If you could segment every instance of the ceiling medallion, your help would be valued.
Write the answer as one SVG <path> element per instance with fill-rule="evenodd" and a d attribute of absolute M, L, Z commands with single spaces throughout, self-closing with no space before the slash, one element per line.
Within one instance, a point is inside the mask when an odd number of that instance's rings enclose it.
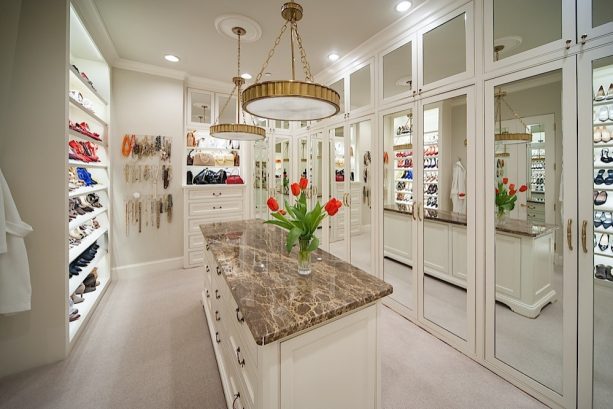
<path fill-rule="evenodd" d="M 265 129 L 254 125 L 250 125 L 245 123 L 243 114 L 243 123 L 240 123 L 241 117 L 241 88 L 245 81 L 241 76 L 240 69 L 240 46 L 241 36 L 246 34 L 246 30 L 241 27 L 235 27 L 231 30 L 237 35 L 238 40 L 237 65 L 237 74 L 233 79 L 234 87 L 228 99 L 220 112 L 215 124 L 210 127 L 210 135 L 216 138 L 229 140 L 250 141 L 256 141 L 265 139 Z M 235 90 L 237 91 L 237 122 L 228 124 L 218 124 L 219 120 L 231 100 Z"/>
<path fill-rule="evenodd" d="M 313 82 L 313 78 L 297 26 L 297 22 L 301 20 L 303 15 L 303 9 L 301 5 L 295 2 L 288 2 L 283 5 L 281 12 L 282 17 L 286 20 L 254 83 L 243 91 L 243 109 L 253 115 L 258 117 L 278 120 L 305 121 L 323 119 L 337 114 L 340 109 L 340 95 L 331 88 Z M 274 52 L 289 25 L 290 32 L 292 80 L 260 81 L 274 53 Z M 295 76 L 295 66 L 294 49 L 295 43 L 297 44 L 305 76 L 305 81 L 296 81 Z"/>

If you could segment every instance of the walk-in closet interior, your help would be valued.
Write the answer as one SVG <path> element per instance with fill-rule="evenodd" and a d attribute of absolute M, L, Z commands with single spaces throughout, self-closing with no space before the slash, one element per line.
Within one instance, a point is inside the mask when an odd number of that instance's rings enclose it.
<path fill-rule="evenodd" d="M 62 371 L 76 371 L 78 387 L 97 387 L 82 380 L 93 374 L 105 380 L 97 394 L 116 384 L 132 384 L 132 396 L 151 395 L 151 389 L 138 389 L 150 373 L 170 375 L 154 384 L 163 396 L 159 407 L 247 408 L 252 409 L 466 407 L 473 395 L 475 407 L 613 408 L 613 12 L 612 0 L 467 0 L 261 2 L 219 1 L 9 0 L 0 6 L 0 42 L 3 52 L 0 115 L 0 408 L 57 407 L 74 400 Z M 314 222 L 307 266 L 301 265 L 302 241 Z M 115 355 L 108 364 L 84 365 L 88 354 Z M 195 398 L 181 380 L 208 379 Z M 422 336 L 427 347 L 448 348 L 433 359 L 414 342 Z M 118 407 L 122 392 L 88 407 Z M 197 358 L 173 362 L 174 351 L 183 349 Z M 300 84 L 302 104 L 292 99 L 293 85 Z M 183 344 L 185 333 L 203 339 Z M 114 342 L 94 351 L 103 338 Z M 479 377 L 461 365 L 478 367 Z M 329 111 L 315 112 L 321 100 Z M 118 356 L 130 357 L 122 368 Z M 192 312 L 197 321 L 183 321 Z"/>

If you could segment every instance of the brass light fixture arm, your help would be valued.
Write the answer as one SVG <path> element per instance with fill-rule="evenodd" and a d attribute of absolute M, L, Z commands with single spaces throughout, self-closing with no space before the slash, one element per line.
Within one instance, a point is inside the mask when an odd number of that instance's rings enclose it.
<path fill-rule="evenodd" d="M 302 43 L 302 38 L 299 33 L 297 27 L 296 23 L 293 23 L 295 27 L 296 38 L 301 56 L 301 63 L 302 61 L 306 82 L 313 82 L 313 77 L 311 72 L 310 65 L 307 58 L 306 52 Z"/>
<path fill-rule="evenodd" d="M 281 30 L 268 54 L 268 55 L 261 69 L 256 77 L 255 83 L 259 83 L 263 74 L 269 63 L 271 59 L 274 54 L 276 48 L 280 42 L 280 41 L 290 22 L 286 20 L 286 22 L 281 29 Z"/>

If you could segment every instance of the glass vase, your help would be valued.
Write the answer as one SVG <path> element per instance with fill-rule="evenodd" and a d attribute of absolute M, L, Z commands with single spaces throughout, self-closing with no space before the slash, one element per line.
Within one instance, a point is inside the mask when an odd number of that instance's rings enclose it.
<path fill-rule="evenodd" d="M 509 212 L 503 209 L 497 209 L 496 216 L 496 223 L 497 225 L 501 225 L 505 223 L 506 221 L 507 215 L 508 217 Z"/>
<path fill-rule="evenodd" d="M 303 276 L 307 276 L 311 274 L 311 255 L 312 251 L 307 250 L 311 240 L 307 240 L 299 239 L 298 263 L 298 271 L 299 275 Z"/>

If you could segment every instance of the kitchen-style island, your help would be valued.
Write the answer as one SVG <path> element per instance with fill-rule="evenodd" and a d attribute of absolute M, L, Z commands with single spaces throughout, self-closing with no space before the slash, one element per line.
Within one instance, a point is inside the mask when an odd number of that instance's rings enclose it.
<path fill-rule="evenodd" d="M 222 380 L 228 408 L 264 409 L 363 408 L 380 408 L 380 366 L 377 345 L 377 301 L 393 292 L 390 285 L 321 250 L 313 252 L 312 274 L 307 277 L 298 276 L 295 252 L 288 255 L 284 248 L 286 232 L 259 220 L 200 225 L 205 241 L 203 304 Z"/>

